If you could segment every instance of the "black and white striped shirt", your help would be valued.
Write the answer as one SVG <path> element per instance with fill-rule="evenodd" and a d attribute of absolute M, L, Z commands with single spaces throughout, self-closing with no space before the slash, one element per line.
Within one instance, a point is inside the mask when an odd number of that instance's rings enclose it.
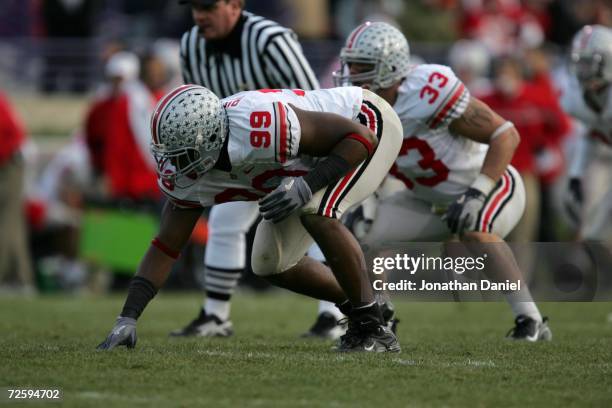
<path fill-rule="evenodd" d="M 242 91 L 266 88 L 298 88 L 308 90 L 319 88 L 319 84 L 309 64 L 304 56 L 296 35 L 291 30 L 265 18 L 243 11 L 238 22 L 228 37 L 220 41 L 207 41 L 201 36 L 197 24 L 183 35 L 181 41 L 181 60 L 184 83 L 195 83 L 206 87 L 222 98 L 229 96 Z"/>

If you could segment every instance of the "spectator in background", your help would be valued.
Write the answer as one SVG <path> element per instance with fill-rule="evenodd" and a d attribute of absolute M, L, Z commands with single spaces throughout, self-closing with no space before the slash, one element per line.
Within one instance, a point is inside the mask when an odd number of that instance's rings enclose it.
<path fill-rule="evenodd" d="M 0 138 L 2 142 L 0 146 L 0 285 L 6 281 L 17 284 L 20 288 L 26 291 L 33 291 L 34 283 L 27 241 L 27 235 L 24 210 L 24 166 L 21 149 L 26 139 L 24 126 L 14 112 L 5 96 L 0 93 Z"/>
<path fill-rule="evenodd" d="M 38 179 L 30 182 L 28 188 L 28 214 L 30 229 L 32 258 L 36 269 L 41 275 L 40 288 L 43 291 L 57 286 L 63 289 L 75 290 L 82 286 L 86 278 L 86 269 L 82 262 L 78 259 L 83 201 L 83 191 L 87 189 L 91 181 L 89 157 L 83 137 L 77 132 L 52 158 L 42 170 Z M 32 157 L 28 163 L 32 166 Z"/>
<path fill-rule="evenodd" d="M 477 40 L 485 44 L 494 56 L 498 56 L 515 52 L 525 45 L 536 46 L 543 42 L 544 36 L 544 30 L 539 19 L 523 7 L 520 0 L 464 0 L 460 2 L 458 21 L 459 37 Z"/>
<path fill-rule="evenodd" d="M 116 106 L 123 93 L 124 85 L 137 79 L 140 71 L 140 64 L 137 56 L 129 52 L 121 51 L 109 56 L 105 68 L 105 76 L 106 80 L 97 92 L 96 97 L 87 113 L 84 126 L 84 133 L 94 177 L 98 180 L 107 172 L 105 165 L 105 157 L 112 121 L 112 116 Z"/>
<path fill-rule="evenodd" d="M 472 95 L 478 98 L 491 92 L 491 84 L 488 75 L 490 67 L 490 55 L 488 50 L 482 43 L 472 40 L 459 40 L 453 44 L 449 52 L 449 63 L 453 70 L 469 90 Z"/>
<path fill-rule="evenodd" d="M 155 105 L 165 92 L 165 87 L 169 79 L 168 71 L 163 61 L 155 55 L 151 54 L 143 59 L 141 71 L 141 79 L 135 78 L 122 82 L 120 95 L 110 111 L 109 122 L 104 137 L 103 164 L 104 174 L 107 179 L 110 198 L 119 200 L 126 199 L 138 202 L 156 202 L 161 198 L 158 186 L 155 170 L 155 164 L 149 152 L 150 136 L 149 123 L 151 114 Z M 109 68 L 118 59 L 125 55 L 116 54 L 109 62 Z"/>
<path fill-rule="evenodd" d="M 502 116 L 513 122 L 522 138 L 511 163 L 520 173 L 524 181 L 526 192 L 526 208 L 523 217 L 511 235 L 510 241 L 529 242 L 536 241 L 538 236 L 540 217 L 540 178 L 537 162 L 537 156 L 540 151 L 552 145 L 558 144 L 561 137 L 567 132 L 569 124 L 566 117 L 561 110 L 554 94 L 550 94 L 542 84 L 527 82 L 524 77 L 523 66 L 518 59 L 511 57 L 505 57 L 496 61 L 493 80 L 494 88 L 490 94 L 483 96 L 482 100 Z"/>
<path fill-rule="evenodd" d="M 527 49 L 524 52 L 524 59 L 534 94 L 538 95 L 542 100 L 544 119 L 551 131 L 550 137 L 545 140 L 536 153 L 536 168 L 540 183 L 541 196 L 540 227 L 537 241 L 551 242 L 560 240 L 554 226 L 560 207 L 554 204 L 558 201 L 554 198 L 554 189 L 562 176 L 566 166 L 563 151 L 563 139 L 568 136 L 572 128 L 570 119 L 563 111 L 560 105 L 560 96 L 554 85 L 551 75 L 551 70 L 549 56 L 543 47 Z"/>
<path fill-rule="evenodd" d="M 122 47 L 113 42 L 105 51 L 101 58 L 107 62 L 104 67 L 105 81 L 98 89 L 87 115 L 81 131 L 76 131 L 70 141 L 59 150 L 42 170 L 39 178 L 29 190 L 28 204 L 32 242 L 32 254 L 36 266 L 44 276 L 53 279 L 62 289 L 77 289 L 84 283 L 87 271 L 78 258 L 84 196 L 95 197 L 107 197 L 108 187 L 104 185 L 106 170 L 105 159 L 114 113 L 120 99 L 126 82 L 137 79 L 139 74 L 139 61 L 137 56 L 131 53 L 116 51 Z"/>

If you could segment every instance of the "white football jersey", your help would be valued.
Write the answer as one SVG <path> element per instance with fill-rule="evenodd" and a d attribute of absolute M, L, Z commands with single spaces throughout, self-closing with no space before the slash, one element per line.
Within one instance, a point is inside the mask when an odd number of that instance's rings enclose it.
<path fill-rule="evenodd" d="M 159 181 L 160 188 L 172 202 L 181 207 L 198 207 L 233 201 L 256 201 L 279 185 L 281 179 L 285 177 L 305 175 L 316 163 L 317 159 L 303 155 L 297 156 L 302 131 L 297 117 L 289 103 L 303 110 L 333 113 L 355 120 L 361 108 L 364 93 L 360 87 L 344 87 L 324 90 L 309 91 L 297 90 L 269 90 L 249 91 L 236 94 L 222 100 L 228 116 L 229 126 L 227 148 L 231 168 L 229 172 L 213 169 L 187 187 L 172 185 L 162 180 Z"/>
<path fill-rule="evenodd" d="M 561 106 L 568 114 L 580 121 L 589 128 L 589 135 L 595 139 L 608 145 L 612 146 L 612 91 L 608 91 L 607 100 L 600 114 L 588 106 L 584 99 L 583 91 L 575 77 L 571 76 L 566 83 L 561 96 Z"/>
<path fill-rule="evenodd" d="M 451 122 L 462 115 L 467 107 L 470 99 L 469 91 L 448 66 L 424 64 L 415 67 L 400 86 L 397 100 L 393 107 L 402 122 L 404 138 L 400 154 L 392 170 L 392 174 L 401 180 L 421 199 L 442 204 L 451 201 L 464 192 L 474 181 L 480 172 L 488 146 L 451 133 L 448 128 Z"/>

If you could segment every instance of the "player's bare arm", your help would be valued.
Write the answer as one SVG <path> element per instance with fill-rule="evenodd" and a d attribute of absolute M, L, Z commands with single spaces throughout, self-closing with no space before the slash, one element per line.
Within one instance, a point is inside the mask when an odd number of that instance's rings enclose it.
<path fill-rule="evenodd" d="M 513 124 L 505 120 L 493 111 L 483 102 L 475 98 L 471 98 L 467 108 L 463 115 L 452 122 L 449 127 L 450 131 L 475 141 L 488 144 L 489 148 L 485 158 L 479 175 L 466 193 L 451 205 L 446 214 L 446 221 L 451 231 L 461 235 L 465 232 L 474 230 L 478 214 L 484 205 L 486 198 L 494 188 L 497 182 L 506 170 L 520 141 L 520 137 Z"/>
<path fill-rule="evenodd" d="M 476 98 L 472 97 L 466 110 L 460 118 L 456 119 L 450 124 L 449 128 L 452 132 L 481 143 L 489 144 L 489 149 L 482 167 L 481 173 L 487 176 L 494 182 L 498 180 L 509 165 L 515 150 L 520 141 L 520 137 L 515 127 L 505 120 L 491 109 L 483 102 Z"/>
<path fill-rule="evenodd" d="M 378 141 L 372 131 L 365 126 L 336 114 L 308 111 L 292 106 L 299 120 L 301 128 L 300 153 L 312 156 L 327 156 L 332 153 L 338 154 L 354 166 L 366 159 L 372 149 L 376 147 Z M 355 138 L 346 138 L 352 134 L 363 139 L 362 143 Z M 363 142 L 368 143 L 367 147 Z"/>
<path fill-rule="evenodd" d="M 136 344 L 136 321 L 148 303 L 156 294 L 166 280 L 174 262 L 178 257 L 181 250 L 189 238 L 197 220 L 201 215 L 203 209 L 181 209 L 167 201 L 162 212 L 159 233 L 154 239 L 139 265 L 138 270 L 130 285 L 127 298 L 115 325 L 107 337 L 97 348 L 103 350 L 109 350 L 121 345 L 133 348 Z"/>
<path fill-rule="evenodd" d="M 152 282 L 158 290 L 164 283 L 176 258 L 188 240 L 197 221 L 202 213 L 202 208 L 192 209 L 185 209 L 177 207 L 168 201 L 163 208 L 162 213 L 159 232 L 140 263 L 136 276 L 147 279 Z"/>

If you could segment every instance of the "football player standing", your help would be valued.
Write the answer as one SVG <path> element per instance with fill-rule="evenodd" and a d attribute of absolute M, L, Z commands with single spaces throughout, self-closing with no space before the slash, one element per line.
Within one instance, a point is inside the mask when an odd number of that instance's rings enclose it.
<path fill-rule="evenodd" d="M 612 163 L 612 95 L 610 91 L 612 82 L 612 30 L 602 25 L 584 26 L 574 37 L 571 50 L 571 69 L 573 76 L 562 93 L 561 104 L 565 111 L 585 126 L 586 134 L 578 140 L 578 146 L 569 169 L 569 181 L 566 207 L 575 220 L 579 222 L 579 239 L 602 240 L 606 239 L 606 230 L 612 214 L 612 188 L 610 182 Z M 583 181 L 586 177 L 591 187 L 586 195 L 583 189 Z M 585 177 L 588 166 L 589 176 Z"/>

